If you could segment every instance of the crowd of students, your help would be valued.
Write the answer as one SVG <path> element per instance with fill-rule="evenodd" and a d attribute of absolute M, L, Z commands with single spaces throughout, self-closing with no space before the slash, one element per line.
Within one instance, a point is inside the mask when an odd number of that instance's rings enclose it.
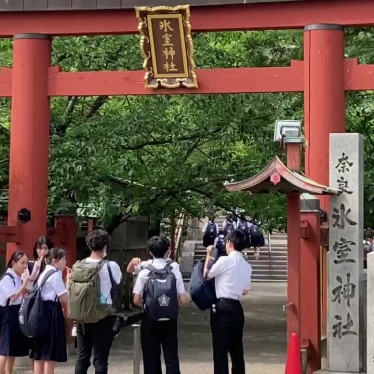
<path fill-rule="evenodd" d="M 108 361 L 113 338 L 125 323 L 117 323 L 122 316 L 116 306 L 116 295 L 115 290 L 122 280 L 122 274 L 118 263 L 106 260 L 110 237 L 105 230 L 93 230 L 85 238 L 91 253 L 89 257 L 73 265 L 73 269 L 66 268 L 65 251 L 60 248 L 54 248 L 46 237 L 38 238 L 33 253 L 33 261 L 22 251 L 14 251 L 0 280 L 0 374 L 12 374 L 15 357 L 30 356 L 34 374 L 53 374 L 56 363 L 67 361 L 65 318 L 73 319 L 78 354 L 75 366 L 75 374 L 86 374 L 91 364 L 92 351 L 95 374 L 108 374 Z M 145 261 L 137 258 L 130 260 L 127 271 L 137 276 L 133 292 L 134 303 L 142 308 L 141 339 L 145 374 L 162 374 L 161 351 L 163 351 L 167 374 L 180 374 L 178 351 L 178 323 L 179 305 L 189 302 L 178 264 L 170 259 L 170 243 L 166 237 L 154 236 L 148 240 L 148 250 L 153 259 Z M 249 291 L 251 280 L 251 266 L 244 260 L 242 252 L 246 245 L 246 237 L 240 230 L 234 229 L 227 233 L 225 241 L 226 255 L 213 259 L 211 245 L 207 246 L 205 274 L 206 279 L 214 279 L 216 298 L 211 308 L 211 325 L 213 348 L 214 374 L 228 374 L 228 353 L 231 357 L 233 374 L 244 374 L 245 370 L 242 340 L 243 335 L 244 315 L 239 299 Z M 22 331 L 21 312 L 27 294 L 39 290 L 48 321 L 48 330 L 40 336 L 26 337 Z"/>
<path fill-rule="evenodd" d="M 260 224 L 254 220 L 247 220 L 244 214 L 236 215 L 232 213 L 228 214 L 223 222 L 221 230 L 215 220 L 214 216 L 209 216 L 208 221 L 203 227 L 202 231 L 203 241 L 203 245 L 206 247 L 213 245 L 215 250 L 219 253 L 224 252 L 226 236 L 232 231 L 236 229 L 241 231 L 244 235 L 245 239 L 244 257 L 248 259 L 248 251 L 252 246 L 254 249 L 254 257 L 259 260 L 260 256 L 260 248 L 265 245 L 265 239 Z"/>
<path fill-rule="evenodd" d="M 32 362 L 35 374 L 49 374 L 54 372 L 55 363 L 66 361 L 65 319 L 63 313 L 62 305 L 67 303 L 67 290 L 62 275 L 66 265 L 64 249 L 58 248 L 49 248 L 47 239 L 41 236 L 35 244 L 34 252 L 34 261 L 29 263 L 27 255 L 22 251 L 17 251 L 13 253 L 7 264 L 7 269 L 1 278 L 0 285 L 0 374 L 12 374 L 15 358 L 29 355 Z M 19 314 L 23 297 L 30 288 L 41 286 L 41 296 L 46 309 L 46 313 L 50 320 L 50 327 L 44 336 L 32 339 L 24 335 L 21 330 L 19 320 Z"/>
<path fill-rule="evenodd" d="M 66 307 L 69 303 L 69 283 L 74 276 L 71 270 L 66 267 L 65 251 L 60 248 L 54 248 L 46 237 L 41 237 L 36 241 L 33 253 L 33 261 L 29 261 L 28 256 L 22 251 L 14 252 L 8 262 L 6 271 L 0 279 L 0 374 L 12 374 L 15 358 L 29 356 L 34 374 L 54 374 L 56 362 L 67 362 L 66 333 L 65 329 Z M 86 374 L 90 364 L 92 349 L 94 354 L 93 364 L 96 373 L 103 374 L 108 373 L 108 358 L 114 335 L 113 327 L 116 319 L 114 312 L 109 314 L 96 323 L 78 323 L 76 330 L 78 356 L 75 368 L 75 374 Z M 111 292 L 112 288 L 111 277 L 119 284 L 122 278 L 122 273 L 118 264 L 112 261 L 107 261 L 102 265 L 109 242 L 109 235 L 103 230 L 94 230 L 87 235 L 86 242 L 91 251 L 91 255 L 83 261 L 96 265 L 99 282 L 97 286 L 101 293 L 100 304 L 112 305 Z M 31 289 L 40 289 L 40 295 L 45 314 L 48 320 L 48 329 L 43 335 L 30 338 L 24 335 L 20 329 L 24 321 L 20 321 L 20 310 L 22 301 Z M 109 266 L 112 270 L 109 276 Z"/>

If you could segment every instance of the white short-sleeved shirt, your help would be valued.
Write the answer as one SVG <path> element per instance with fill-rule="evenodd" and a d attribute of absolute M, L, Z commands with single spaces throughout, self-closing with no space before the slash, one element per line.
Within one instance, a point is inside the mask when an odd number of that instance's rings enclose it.
<path fill-rule="evenodd" d="M 145 284 L 146 284 L 150 271 L 148 269 L 144 269 L 139 272 L 133 291 L 133 293 L 138 295 L 143 296 Z M 171 264 L 172 268 L 172 272 L 174 273 L 176 280 L 176 285 L 178 295 L 185 293 L 185 289 L 183 281 L 182 275 L 179 269 L 179 265 L 174 262 Z M 165 259 L 155 259 L 148 263 L 147 261 L 147 265 L 151 264 L 157 269 L 163 269 L 167 263 Z"/>
<path fill-rule="evenodd" d="M 108 263 L 102 266 L 99 272 L 101 293 L 100 300 L 100 304 L 113 304 L 112 300 L 110 292 L 111 292 L 112 285 L 109 274 L 108 269 Z M 112 273 L 113 279 L 116 284 L 120 283 L 122 279 L 122 273 L 120 268 L 117 263 L 113 261 L 109 261 L 109 265 Z M 98 263 L 103 260 L 88 258 L 84 260 L 89 263 Z"/>
<path fill-rule="evenodd" d="M 151 265 L 152 264 L 154 260 L 150 259 L 151 260 L 143 261 L 138 265 L 135 268 L 135 270 L 133 274 L 138 275 L 141 270 L 142 270 L 149 265 Z M 173 263 L 173 268 L 179 271 L 180 269 L 180 268 L 179 264 L 168 257 L 168 258 L 165 259 L 166 262 L 170 262 Z"/>
<path fill-rule="evenodd" d="M 56 272 L 51 275 L 47 279 L 41 290 L 41 295 L 43 300 L 48 301 L 55 301 L 61 296 L 68 292 L 67 291 L 64 281 L 63 282 L 62 272 L 57 270 L 54 266 L 50 265 L 46 265 L 46 267 L 39 277 L 37 282 L 38 286 L 40 286 L 44 278 L 49 271 L 53 270 Z"/>
<path fill-rule="evenodd" d="M 8 268 L 6 272 L 12 275 L 14 279 L 7 275 L 0 281 L 0 306 L 6 306 L 7 300 L 17 292 L 20 288 L 22 284 L 21 277 L 14 272 L 11 268 Z M 17 305 L 21 304 L 22 298 L 22 294 L 14 301 L 10 301 L 9 305 Z"/>
<path fill-rule="evenodd" d="M 243 257 L 242 253 L 238 251 L 233 251 L 228 254 L 228 256 L 221 256 L 212 267 L 208 274 L 208 278 L 215 278 L 215 286 L 217 298 L 227 298 L 239 300 L 245 290 L 249 290 L 251 286 L 251 281 L 252 267 Z"/>

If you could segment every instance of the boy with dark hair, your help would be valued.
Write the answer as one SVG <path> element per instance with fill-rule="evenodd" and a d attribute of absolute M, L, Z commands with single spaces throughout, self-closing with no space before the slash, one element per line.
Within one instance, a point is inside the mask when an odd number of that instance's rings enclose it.
<path fill-rule="evenodd" d="M 245 234 L 238 230 L 234 230 L 227 235 L 226 240 L 226 251 L 228 255 L 220 257 L 208 271 L 209 266 L 207 266 L 205 272 L 208 279 L 215 278 L 215 285 L 217 300 L 215 308 L 211 310 L 211 326 L 213 345 L 214 374 L 228 374 L 228 353 L 230 353 L 232 365 L 232 373 L 237 374 L 245 374 L 245 368 L 243 348 L 243 338 L 244 316 L 243 310 L 240 301 L 241 296 L 247 294 L 250 288 L 252 268 L 243 257 L 242 251 L 246 246 L 246 241 Z M 207 254 L 206 265 L 211 259 L 212 245 L 207 248 Z"/>
<path fill-rule="evenodd" d="M 182 276 L 175 263 L 167 262 L 165 259 L 168 254 L 169 248 L 168 242 L 158 236 L 154 236 L 148 240 L 148 248 L 150 253 L 154 259 L 151 264 L 139 272 L 133 291 L 135 304 L 143 307 L 143 317 L 141 327 L 141 339 L 143 356 L 144 370 L 144 374 L 158 374 L 162 373 L 161 364 L 161 345 L 163 350 L 167 374 L 180 374 L 178 351 L 177 318 L 178 310 L 178 301 L 183 303 L 187 302 Z"/>
<path fill-rule="evenodd" d="M 148 265 L 152 264 L 153 260 L 142 261 L 140 257 L 134 257 L 129 263 L 127 267 L 127 272 L 137 276 L 141 270 L 145 269 Z M 171 250 L 170 247 L 170 241 L 167 237 L 163 236 L 160 238 L 165 241 L 165 242 L 168 247 L 168 251 L 165 260 L 170 263 L 174 261 L 170 257 Z M 174 265 L 175 269 L 179 270 L 179 264 L 175 262 L 174 263 Z"/>
<path fill-rule="evenodd" d="M 114 335 L 119 332 L 114 330 L 115 314 L 114 301 L 112 298 L 112 288 L 119 285 L 122 280 L 122 272 L 117 262 L 105 260 L 110 239 L 109 235 L 105 230 L 99 229 L 89 232 L 86 238 L 86 243 L 91 251 L 91 255 L 73 266 L 73 273 L 71 279 L 74 283 L 74 276 L 78 277 L 80 273 L 83 274 L 91 268 L 96 267 L 98 279 L 98 286 L 100 289 L 99 303 L 103 310 L 107 309 L 109 312 L 101 316 L 97 322 L 89 323 L 81 320 L 77 327 L 77 340 L 78 356 L 75 368 L 75 374 L 87 374 L 93 349 L 94 357 L 93 364 L 95 368 L 95 373 L 108 374 L 108 360 Z M 74 309 L 74 304 L 69 306 Z M 70 299 L 70 305 L 74 300 Z M 79 308 L 75 307 L 79 314 Z M 82 315 L 86 311 L 82 310 Z"/>

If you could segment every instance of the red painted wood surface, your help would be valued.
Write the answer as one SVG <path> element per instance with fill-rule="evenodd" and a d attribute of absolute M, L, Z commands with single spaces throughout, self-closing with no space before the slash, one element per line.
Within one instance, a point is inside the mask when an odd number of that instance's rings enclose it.
<path fill-rule="evenodd" d="M 300 303 L 301 299 L 300 294 L 300 193 L 289 193 L 287 196 L 287 247 L 288 257 L 287 255 L 288 269 L 287 294 L 288 298 L 287 302 L 290 306 L 287 310 L 287 329 L 288 343 L 290 340 L 289 338 L 292 332 L 299 334 L 300 326 L 299 316 L 300 314 Z M 300 171 L 301 163 L 301 144 L 293 143 L 295 144 L 287 144 L 287 167 L 291 170 L 298 172 Z"/>
<path fill-rule="evenodd" d="M 287 258 L 288 268 L 287 291 L 287 299 L 288 305 L 287 312 L 287 329 L 288 343 L 290 340 L 289 338 L 292 333 L 296 333 L 299 335 L 300 326 L 299 322 L 300 310 L 300 193 L 287 193 Z"/>
<path fill-rule="evenodd" d="M 351 0 L 315 0 L 295 2 L 244 4 L 202 7 L 191 7 L 191 22 L 193 31 L 219 31 L 303 28 L 305 25 L 317 23 L 333 23 L 350 26 L 374 25 L 374 2 L 369 0 L 354 0 L 354 7 Z M 0 36 L 11 37 L 16 34 L 28 32 L 37 33 L 46 33 L 52 35 L 68 35 L 119 34 L 138 33 L 134 9 L 123 10 L 38 12 L 16 12 L 12 13 L 0 12 Z"/>
<path fill-rule="evenodd" d="M 8 215 L 8 226 L 17 226 L 17 213 L 22 207 L 31 210 L 31 220 L 21 225 L 21 243 L 7 243 L 7 258 L 15 249 L 21 249 L 30 255 L 35 241 L 40 235 L 46 235 L 48 172 L 49 150 L 50 108 L 49 98 L 47 94 L 48 69 L 51 61 L 51 41 L 47 39 L 19 39 L 14 41 L 13 48 L 12 112 L 11 119 L 9 190 Z"/>
<path fill-rule="evenodd" d="M 76 246 L 78 229 L 78 225 L 75 215 L 60 215 L 55 217 L 55 228 L 56 226 L 55 236 L 53 237 L 54 245 L 60 247 L 64 249 L 66 253 L 66 258 L 67 266 L 70 267 L 75 263 L 77 258 L 76 253 Z"/>
<path fill-rule="evenodd" d="M 306 175 L 313 180 L 324 185 L 329 185 L 329 134 L 345 132 L 345 107 L 344 84 L 344 34 L 342 30 L 314 30 L 305 32 L 304 41 L 304 67 L 305 72 L 304 81 L 305 85 L 304 96 L 304 113 L 305 127 L 304 131 L 306 140 L 305 163 Z M 321 209 L 329 212 L 329 197 L 321 197 Z"/>
<path fill-rule="evenodd" d="M 320 289 L 320 216 L 314 212 L 309 213 L 301 212 L 301 221 L 305 221 L 308 225 L 309 229 L 309 238 L 301 238 L 300 253 L 300 339 L 301 345 L 308 345 L 308 355 L 307 370 L 306 374 L 312 374 L 321 367 L 321 351 L 320 347 L 321 331 L 320 303 L 321 305 Z"/>
<path fill-rule="evenodd" d="M 81 96 L 94 95 L 140 95 L 163 94 L 191 94 L 269 92 L 294 92 L 303 90 L 303 62 L 293 60 L 290 67 L 272 68 L 236 68 L 202 69 L 196 71 L 199 85 L 198 89 L 145 89 L 144 84 L 144 71 L 121 71 L 113 72 L 109 71 L 93 72 L 59 72 L 53 67 L 50 72 L 49 91 L 50 96 L 64 96 L 77 95 Z"/>
<path fill-rule="evenodd" d="M 199 89 L 155 90 L 144 88 L 144 71 L 65 72 L 60 71 L 59 67 L 52 67 L 49 72 L 48 95 L 53 96 L 78 95 L 84 96 L 91 95 L 137 95 L 170 94 L 245 93 L 274 92 L 302 92 L 304 88 L 304 78 L 303 61 L 291 61 L 291 67 L 259 68 L 230 68 L 208 69 L 197 69 L 199 84 Z M 344 61 L 344 91 L 359 90 L 374 90 L 374 65 L 359 65 L 356 58 Z M 0 73 L 0 97 L 11 97 L 12 91 L 12 68 L 1 68 Z"/>

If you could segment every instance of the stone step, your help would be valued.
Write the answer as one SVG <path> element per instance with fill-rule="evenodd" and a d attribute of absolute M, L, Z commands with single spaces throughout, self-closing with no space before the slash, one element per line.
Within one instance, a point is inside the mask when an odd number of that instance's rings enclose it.
<path fill-rule="evenodd" d="M 287 271 L 287 265 L 283 266 L 270 266 L 270 267 L 267 265 L 251 265 L 252 267 L 253 272 L 258 272 L 263 271 L 265 272 L 270 270 L 271 271 Z"/>
<path fill-rule="evenodd" d="M 272 246 L 271 253 L 283 253 L 287 254 L 287 248 L 273 247 Z M 206 248 L 202 246 L 197 246 L 195 250 L 195 253 L 206 253 Z M 260 247 L 259 249 L 261 253 L 268 253 L 269 251 L 267 247 Z M 251 248 L 250 247 L 249 252 L 253 252 L 254 250 L 255 249 Z"/>
<path fill-rule="evenodd" d="M 264 275 L 262 276 L 252 277 L 252 282 L 262 282 L 266 281 L 267 282 L 275 282 L 273 281 L 282 282 L 287 282 L 287 276 L 280 276 L 276 275 L 274 276 Z"/>
<path fill-rule="evenodd" d="M 278 268 L 270 267 L 270 270 L 269 267 L 265 268 L 256 268 L 252 267 L 252 270 L 253 274 L 266 273 L 266 274 L 271 273 L 278 273 L 287 274 L 288 272 L 288 268 L 286 267 Z"/>
<path fill-rule="evenodd" d="M 277 261 L 282 261 L 287 262 L 287 255 L 282 253 L 272 253 L 270 257 L 268 254 L 260 254 L 260 259 L 258 260 L 255 259 L 253 253 L 251 253 L 248 255 L 248 259 L 250 262 L 255 261 L 268 261 L 266 262 L 272 261 L 270 262 Z M 202 254 L 196 253 L 194 257 L 196 261 L 206 257 L 206 253 Z"/>

